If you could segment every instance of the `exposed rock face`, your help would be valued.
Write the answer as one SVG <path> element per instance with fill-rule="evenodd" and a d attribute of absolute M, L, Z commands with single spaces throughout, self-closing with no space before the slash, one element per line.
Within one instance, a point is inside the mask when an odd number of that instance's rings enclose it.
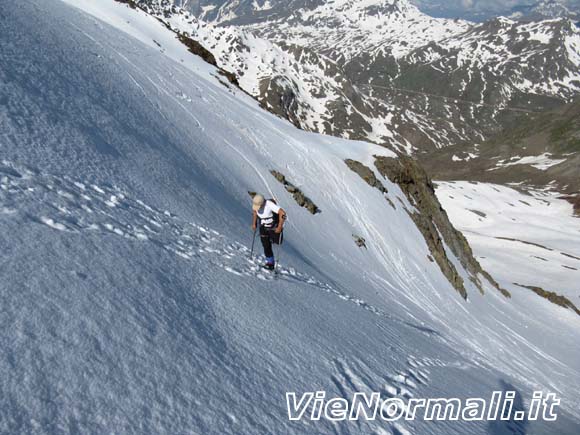
<path fill-rule="evenodd" d="M 132 0 L 114 0 L 120 3 L 127 4 L 130 8 L 135 9 L 136 9 L 136 5 L 134 1 Z"/>
<path fill-rule="evenodd" d="M 366 244 L 366 240 L 362 237 L 355 234 L 352 235 L 356 245 L 360 248 L 367 248 Z"/>
<path fill-rule="evenodd" d="M 556 294 L 555 292 L 547 291 L 540 287 L 532 286 L 528 286 L 514 283 L 514 285 L 531 290 L 538 295 L 546 299 L 555 304 L 565 308 L 570 309 L 576 313 L 576 314 L 580 315 L 580 311 L 569 299 L 564 296 Z"/>
<path fill-rule="evenodd" d="M 193 54 L 200 56 L 203 60 L 212 65 L 217 66 L 216 60 L 213 54 L 203 47 L 201 44 L 194 40 L 185 36 L 184 34 L 178 32 L 178 38 L 183 44 L 187 46 L 188 50 Z"/>
<path fill-rule="evenodd" d="M 578 196 L 563 196 L 562 198 L 567 200 L 568 201 L 572 204 L 574 208 L 574 212 L 575 216 L 580 217 L 580 195 L 576 195 Z"/>
<path fill-rule="evenodd" d="M 417 162 L 407 157 L 403 156 L 399 158 L 376 157 L 375 164 L 380 173 L 393 182 L 399 184 L 409 200 L 418 211 L 408 211 L 426 240 L 432 255 L 444 274 L 461 295 L 467 300 L 467 292 L 462 278 L 446 252 L 445 245 L 451 252 L 455 256 L 470 275 L 470 280 L 483 292 L 483 288 L 479 276 L 483 276 L 505 296 L 510 297 L 509 292 L 500 288 L 493 278 L 483 270 L 475 258 L 466 238 L 452 226 L 446 213 L 435 196 L 433 184 L 425 172 Z"/>
<path fill-rule="evenodd" d="M 114 0 L 120 3 L 126 4 L 133 9 L 140 9 L 145 12 L 150 14 L 155 17 L 169 30 L 174 32 L 181 43 L 185 45 L 191 53 L 200 57 L 206 62 L 214 66 L 218 69 L 218 73 L 226 78 L 233 85 L 241 89 L 238 81 L 236 75 L 220 67 L 217 62 L 215 56 L 200 43 L 185 33 L 173 28 L 157 14 L 151 14 L 150 6 L 148 2 L 140 0 Z M 167 0 L 159 3 L 159 8 L 163 7 L 162 18 L 169 18 L 174 14 L 179 14 L 179 9 Z"/>
<path fill-rule="evenodd" d="M 371 169 L 359 162 L 348 158 L 345 162 L 350 169 L 354 172 L 358 174 L 364 181 L 372 187 L 376 188 L 383 193 L 385 198 L 392 208 L 396 209 L 395 205 L 388 196 L 385 196 L 388 192 L 387 188 L 377 179 L 375 173 Z"/>
<path fill-rule="evenodd" d="M 293 197 L 297 204 L 302 207 L 307 209 L 310 213 L 314 215 L 321 212 L 314 202 L 309 198 L 298 188 L 288 181 L 285 176 L 281 173 L 275 170 L 271 170 L 271 174 L 278 180 Z"/>
<path fill-rule="evenodd" d="M 259 99 L 260 105 L 267 110 L 279 116 L 288 120 L 298 128 L 302 128 L 302 121 L 300 118 L 299 100 L 293 83 L 280 76 L 264 79 L 260 84 L 261 90 L 260 95 L 265 96 Z"/>
<path fill-rule="evenodd" d="M 359 175 L 366 182 L 371 186 L 376 188 L 383 193 L 388 193 L 388 191 L 380 181 L 376 177 L 375 173 L 371 169 L 359 162 L 348 158 L 345 162 L 349 168 Z"/>

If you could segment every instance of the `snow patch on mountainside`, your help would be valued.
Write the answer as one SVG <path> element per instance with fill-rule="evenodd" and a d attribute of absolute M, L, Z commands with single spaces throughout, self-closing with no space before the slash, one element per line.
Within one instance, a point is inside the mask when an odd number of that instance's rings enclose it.
<path fill-rule="evenodd" d="M 572 22 L 564 20 L 551 20 L 529 23 L 522 23 L 503 18 L 497 19 L 475 26 L 468 31 L 413 52 L 405 59 L 409 64 L 420 65 L 429 65 L 432 69 L 447 71 L 464 69 L 469 78 L 468 85 L 481 88 L 480 80 L 488 81 L 502 77 L 511 78 L 503 86 L 502 100 L 508 105 L 511 95 L 518 91 L 524 93 L 554 96 L 566 99 L 572 98 L 580 92 L 580 30 Z M 481 90 L 483 102 L 485 95 L 485 87 Z M 464 83 L 463 90 L 467 87 Z"/>
<path fill-rule="evenodd" d="M 254 0 L 253 5 L 255 11 L 264 11 L 272 9 L 272 6 L 269 0 L 263 0 L 261 5 L 258 1 L 259 0 Z"/>
<path fill-rule="evenodd" d="M 540 287 L 567 297 L 580 308 L 580 219 L 573 217 L 572 205 L 550 192 L 535 192 L 524 194 L 508 187 L 482 183 L 456 182 L 437 182 L 437 196 L 447 211 L 453 224 L 464 233 L 482 266 L 496 277 L 502 286 L 514 291 L 514 283 Z"/>
<path fill-rule="evenodd" d="M 495 168 L 489 170 L 494 170 L 499 168 L 512 166 L 517 165 L 528 165 L 540 170 L 546 170 L 553 166 L 554 166 L 566 161 L 566 159 L 552 159 L 550 153 L 544 153 L 537 156 L 529 156 L 521 157 L 517 156 L 513 157 L 507 161 L 505 160 L 499 160 L 496 164 Z"/>

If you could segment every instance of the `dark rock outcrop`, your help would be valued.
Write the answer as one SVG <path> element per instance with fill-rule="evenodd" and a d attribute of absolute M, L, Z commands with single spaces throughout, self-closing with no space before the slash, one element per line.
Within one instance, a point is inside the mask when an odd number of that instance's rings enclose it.
<path fill-rule="evenodd" d="M 507 290 L 501 288 L 495 280 L 487 273 L 483 269 L 474 257 L 471 249 L 465 237 L 453 227 L 447 215 L 435 195 L 433 184 L 422 167 L 415 161 L 407 157 L 391 158 L 376 156 L 375 165 L 381 174 L 400 186 L 410 202 L 417 210 L 407 211 L 423 235 L 434 259 L 444 274 L 463 298 L 467 299 L 467 293 L 463 279 L 450 259 L 445 249 L 445 245 L 459 261 L 463 267 L 470 275 L 470 280 L 483 292 L 482 284 L 478 276 L 483 276 L 506 297 L 511 296 Z"/>
<path fill-rule="evenodd" d="M 126 4 L 132 9 L 136 9 L 137 7 L 134 1 L 132 0 L 114 0 L 120 3 Z"/>
<path fill-rule="evenodd" d="M 314 202 L 309 198 L 298 188 L 288 181 L 285 176 L 281 173 L 275 170 L 270 170 L 271 174 L 278 180 L 293 197 L 297 204 L 302 207 L 307 209 L 310 213 L 314 215 L 321 212 Z"/>
<path fill-rule="evenodd" d="M 350 169 L 356 173 L 366 182 L 371 186 L 376 188 L 383 193 L 388 193 L 388 191 L 380 181 L 376 177 L 375 173 L 369 168 L 363 164 L 354 160 L 348 159 L 344 161 Z"/>
<path fill-rule="evenodd" d="M 551 302 L 564 308 L 570 309 L 576 313 L 576 314 L 580 315 L 580 310 L 566 297 L 550 291 L 547 291 L 540 287 L 523 285 L 522 284 L 514 283 L 514 285 L 531 290 L 538 295 L 550 301 Z"/>
<path fill-rule="evenodd" d="M 357 174 L 368 184 L 372 187 L 377 188 L 384 196 L 387 201 L 394 210 L 396 207 L 389 197 L 387 195 L 388 191 L 380 181 L 376 177 L 375 173 L 369 168 L 363 164 L 354 160 L 348 159 L 344 161 L 350 169 Z"/>
<path fill-rule="evenodd" d="M 367 248 L 366 244 L 366 240 L 362 237 L 355 234 L 352 235 L 356 245 L 360 248 Z"/>
<path fill-rule="evenodd" d="M 302 129 L 300 117 L 298 113 L 299 111 L 298 98 L 295 91 L 294 84 L 282 77 L 264 78 L 260 84 L 260 97 L 256 99 L 260 102 L 261 107 L 280 117 L 289 121 L 298 128 Z"/>
<path fill-rule="evenodd" d="M 175 33 L 179 41 L 186 46 L 189 52 L 202 58 L 206 62 L 216 67 L 219 74 L 223 76 L 233 85 L 241 89 L 236 75 L 219 67 L 213 54 L 197 41 L 192 38 L 186 33 L 181 32 L 172 28 L 169 24 L 158 17 L 156 17 L 158 21 L 164 25 L 169 30 Z M 150 14 L 150 12 L 147 8 L 148 6 L 147 2 L 131 0 L 114 0 L 127 5 L 132 9 L 139 9 L 146 13 Z M 166 15 L 170 13 L 166 10 Z"/>
<path fill-rule="evenodd" d="M 566 200 L 572 204 L 574 208 L 574 215 L 578 217 L 580 217 L 580 194 L 576 195 L 570 195 L 564 196 L 561 198 Z"/>

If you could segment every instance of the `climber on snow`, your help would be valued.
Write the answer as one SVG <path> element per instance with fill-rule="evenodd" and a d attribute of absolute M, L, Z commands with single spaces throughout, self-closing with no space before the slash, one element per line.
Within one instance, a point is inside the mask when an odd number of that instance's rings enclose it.
<path fill-rule="evenodd" d="M 274 270 L 275 266 L 275 259 L 272 244 L 282 245 L 283 239 L 283 228 L 286 218 L 286 213 L 273 199 L 266 200 L 262 195 L 258 194 L 253 197 L 253 216 L 252 229 L 255 233 L 258 227 L 261 241 L 264 249 L 264 253 L 266 257 L 266 263 L 263 268 Z"/>

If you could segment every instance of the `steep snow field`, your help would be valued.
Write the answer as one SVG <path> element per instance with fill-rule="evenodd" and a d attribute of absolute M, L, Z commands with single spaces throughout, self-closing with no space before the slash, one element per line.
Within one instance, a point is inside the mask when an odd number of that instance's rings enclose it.
<path fill-rule="evenodd" d="M 469 302 L 463 301 L 428 257 L 427 245 L 403 208 L 406 201 L 399 187 L 381 178 L 396 209 L 342 163 L 348 157 L 372 165 L 372 154 L 389 154 L 377 146 L 306 133 L 261 110 L 246 94 L 223 85 L 217 71 L 189 53 L 158 20 L 116 2 L 31 0 L 1 3 L 0 61 L 0 275 L 0 433 L 165 433 L 169 434 L 374 433 L 502 433 L 513 429 L 533 433 L 576 433 L 580 418 L 579 317 L 524 291 L 507 300 L 489 285 L 484 296 L 468 286 Z M 487 397 L 496 389 L 517 389 L 525 406 L 535 388 L 561 396 L 558 422 L 546 423 L 377 422 L 289 422 L 284 393 L 325 389 L 330 397 L 350 397 L 356 392 L 380 391 L 386 397 Z M 248 254 L 251 239 L 248 189 L 276 197 L 290 215 L 279 280 L 262 272 Z M 315 201 L 323 213 L 313 216 L 297 205 L 268 171 L 278 169 Z M 368 250 L 360 250 L 353 242 L 352 233 L 366 237 Z"/>
<path fill-rule="evenodd" d="M 440 182 L 437 189 L 438 198 L 448 212 L 454 225 L 465 234 L 481 264 L 504 286 L 513 291 L 528 291 L 517 287 L 513 283 L 539 287 L 568 297 L 576 306 L 580 307 L 580 219 L 573 217 L 573 208 L 571 204 L 549 192 L 537 192 L 527 195 L 507 187 L 482 183 L 454 182 Z"/>

